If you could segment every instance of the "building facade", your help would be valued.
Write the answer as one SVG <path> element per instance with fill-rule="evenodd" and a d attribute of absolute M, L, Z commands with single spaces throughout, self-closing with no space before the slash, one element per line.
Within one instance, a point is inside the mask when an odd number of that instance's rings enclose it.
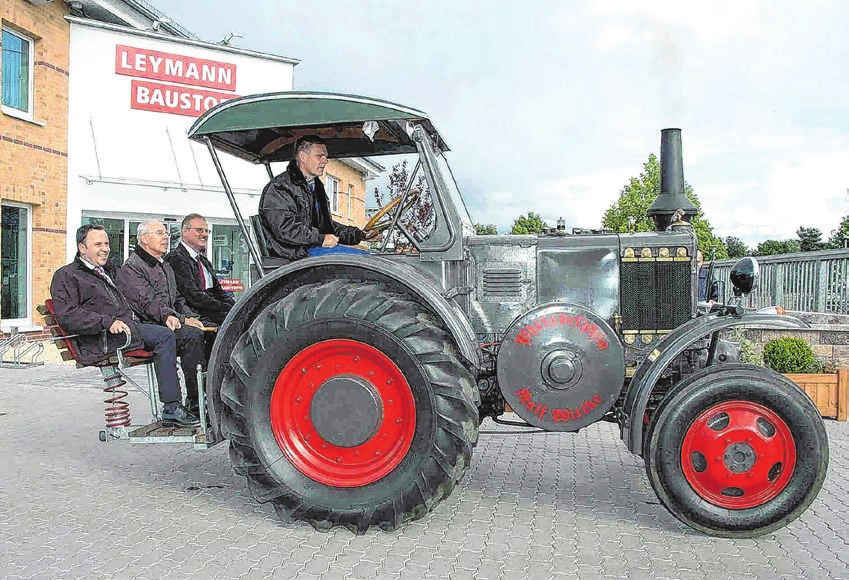
<path fill-rule="evenodd" d="M 3 213 L 0 222 L 0 275 L 2 282 L 0 293 L 0 329 L 5 334 L 16 328 L 24 331 L 34 329 L 34 306 L 49 297 L 49 282 L 55 269 L 65 263 L 66 211 L 68 144 L 69 24 L 65 18 L 69 10 L 62 2 L 32 2 L 21 0 L 0 0 L 0 14 L 2 18 L 2 41 L 0 129 L 0 205 Z"/>
<path fill-rule="evenodd" d="M 2 194 L 0 335 L 14 330 L 39 335 L 42 320 L 34 308 L 48 297 L 52 272 L 75 257 L 75 230 L 84 223 L 101 223 L 110 235 L 113 261 L 120 266 L 135 246 L 137 225 L 148 218 L 164 221 L 172 233 L 172 248 L 179 240 L 181 219 L 190 212 L 207 216 L 211 227 L 208 255 L 224 285 L 238 295 L 249 284 L 249 253 L 207 150 L 185 138 L 189 127 L 199 115 L 225 99 L 247 94 L 293 90 L 295 59 L 202 41 L 142 0 L 1 0 L 3 29 L 2 110 L 0 117 L 0 186 Z M 367 182 L 383 169 L 365 158 L 329 162 L 325 179 L 335 220 L 347 224 L 364 225 Z M 256 214 L 260 193 L 268 179 L 264 166 L 249 166 L 224 154 L 221 159 L 243 216 Z M 273 166 L 275 174 L 286 168 Z"/>

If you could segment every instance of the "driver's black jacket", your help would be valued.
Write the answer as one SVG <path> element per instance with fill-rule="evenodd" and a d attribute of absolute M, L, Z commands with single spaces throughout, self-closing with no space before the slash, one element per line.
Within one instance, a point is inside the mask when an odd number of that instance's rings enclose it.
<path fill-rule="evenodd" d="M 268 243 L 270 255 L 293 260 L 306 257 L 309 248 L 321 246 L 325 234 L 332 234 L 338 237 L 342 245 L 356 245 L 365 238 L 364 231 L 354 226 L 346 226 L 332 220 L 330 215 L 328 198 L 323 184 L 318 178 L 313 179 L 314 191 L 310 192 L 304 176 L 294 160 L 289 163 L 286 171 L 277 176 L 268 183 L 264 189 L 259 203 L 259 215 Z"/>

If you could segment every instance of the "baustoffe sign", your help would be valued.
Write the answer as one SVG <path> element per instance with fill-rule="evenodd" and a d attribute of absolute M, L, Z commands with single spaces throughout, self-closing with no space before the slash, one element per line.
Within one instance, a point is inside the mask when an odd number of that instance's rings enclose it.
<path fill-rule="evenodd" d="M 237 69 L 235 64 L 123 45 L 116 45 L 115 73 L 149 80 L 131 80 L 131 108 L 196 117 L 223 101 L 234 98 L 239 95 L 208 89 L 235 90 Z"/>

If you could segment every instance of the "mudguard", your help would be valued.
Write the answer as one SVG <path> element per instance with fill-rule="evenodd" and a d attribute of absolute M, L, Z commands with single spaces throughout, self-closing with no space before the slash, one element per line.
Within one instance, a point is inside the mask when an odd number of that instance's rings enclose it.
<path fill-rule="evenodd" d="M 218 422 L 213 411 L 220 401 L 219 391 L 224 375 L 229 369 L 229 356 L 238 340 L 265 307 L 284 296 L 299 285 L 343 277 L 363 281 L 374 280 L 383 281 L 403 289 L 433 310 L 442 321 L 454 339 L 462 356 L 476 375 L 482 364 L 480 349 L 473 330 L 464 312 L 452 301 L 445 298 L 437 282 L 420 271 L 399 260 L 392 260 L 372 255 L 335 254 L 295 261 L 268 273 L 251 287 L 236 303 L 220 327 L 210 358 L 207 393 L 214 402 L 210 407 L 210 417 L 217 433 Z"/>
<path fill-rule="evenodd" d="M 693 319 L 684 324 L 663 338 L 636 371 L 629 385 L 623 408 L 624 418 L 621 429 L 621 437 L 631 452 L 642 456 L 643 436 L 643 419 L 650 395 L 662 373 L 671 362 L 696 340 L 720 330 L 736 326 L 753 325 L 763 328 L 809 328 L 808 324 L 798 318 L 784 315 L 762 314 L 751 312 L 740 316 L 722 315 L 715 313 Z"/>

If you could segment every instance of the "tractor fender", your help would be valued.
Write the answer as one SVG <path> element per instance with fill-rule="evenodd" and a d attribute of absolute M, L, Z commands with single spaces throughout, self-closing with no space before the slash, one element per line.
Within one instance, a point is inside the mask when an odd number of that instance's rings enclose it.
<path fill-rule="evenodd" d="M 299 260 L 269 272 L 249 289 L 235 304 L 219 329 L 210 359 L 209 386 L 214 397 L 228 366 L 226 362 L 236 342 L 265 307 L 285 296 L 295 288 L 306 284 L 341 278 L 363 281 L 377 281 L 386 283 L 391 287 L 408 293 L 416 300 L 433 310 L 451 334 L 473 374 L 477 375 L 482 363 L 482 357 L 475 334 L 464 312 L 453 301 L 446 299 L 437 281 L 402 261 L 369 255 L 332 254 L 324 256 Z"/>
<path fill-rule="evenodd" d="M 723 315 L 715 313 L 692 319 L 663 338 L 636 371 L 628 387 L 623 408 L 624 420 L 621 429 L 621 437 L 631 452 L 642 456 L 643 436 L 643 419 L 650 395 L 662 373 L 671 362 L 697 340 L 722 329 L 745 325 L 756 325 L 763 328 L 809 328 L 807 323 L 793 316 L 747 312 L 739 316 Z"/>

